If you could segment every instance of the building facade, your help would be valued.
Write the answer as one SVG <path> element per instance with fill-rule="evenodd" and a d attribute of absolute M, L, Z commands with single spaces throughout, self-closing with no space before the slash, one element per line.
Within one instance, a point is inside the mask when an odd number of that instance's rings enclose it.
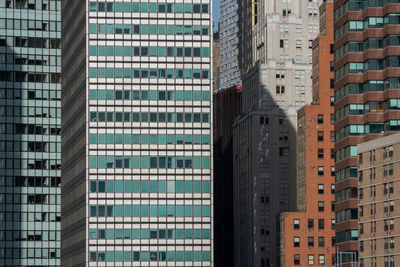
<path fill-rule="evenodd" d="M 0 266 L 60 266 L 60 248 L 61 176 L 60 172 L 61 160 L 61 110 L 61 52 L 60 48 L 61 38 L 61 0 L 29 1 L 13 1 L 0 1 Z"/>
<path fill-rule="evenodd" d="M 215 91 L 219 89 L 220 87 L 220 45 L 219 32 L 214 32 L 213 35 L 213 91 Z"/>
<path fill-rule="evenodd" d="M 214 176 L 219 178 L 214 180 L 214 202 L 215 206 L 214 213 L 214 236 L 215 266 L 232 267 L 234 258 L 233 249 L 233 125 L 237 116 L 240 114 L 240 107 L 241 87 L 237 85 L 227 88 L 221 89 L 214 93 L 213 97 L 214 113 L 213 127 L 214 132 L 213 136 L 214 140 Z"/>
<path fill-rule="evenodd" d="M 140 1 L 136 2 L 126 1 L 71 1 L 62 1 L 63 51 L 63 84 L 62 95 L 63 129 L 62 140 L 63 146 L 62 243 L 61 264 L 67 266 L 213 266 L 212 131 L 212 45 L 211 2 L 206 0 L 196 2 L 180 1 L 172 3 Z"/>
<path fill-rule="evenodd" d="M 357 158 L 357 144 L 377 138 L 400 130 L 398 124 L 400 117 L 398 112 L 397 102 L 400 97 L 399 86 L 400 65 L 397 60 L 400 54 L 398 38 L 400 33 L 398 23 L 400 4 L 396 1 L 335 1 L 335 10 L 334 39 L 335 61 L 334 65 L 335 77 L 334 85 L 335 91 L 335 139 L 336 162 L 335 166 L 336 174 L 336 237 L 338 252 L 350 252 L 343 256 L 343 262 L 351 262 L 351 252 L 357 253 L 359 248 L 358 235 Z"/>
<path fill-rule="evenodd" d="M 240 1 L 239 23 L 241 32 L 239 41 L 240 69 L 243 88 L 240 118 L 235 122 L 233 150 L 234 164 L 234 248 L 235 266 L 277 266 L 280 257 L 278 251 L 279 237 L 276 231 L 281 211 L 296 211 L 296 155 L 297 149 L 296 142 L 297 110 L 306 104 L 310 104 L 312 99 L 312 63 L 312 41 L 318 34 L 318 1 L 248 1 Z"/>
<path fill-rule="evenodd" d="M 399 251 L 400 235 L 400 229 L 399 225 L 400 221 L 399 213 L 400 199 L 400 134 L 395 134 L 362 143 L 357 146 L 359 163 L 358 164 L 358 171 L 359 183 L 358 188 L 359 202 L 358 206 L 359 210 L 359 217 L 358 221 L 359 227 L 359 256 L 360 266 L 386 266 L 395 267 L 400 261 Z M 356 238 L 356 235 L 349 235 Z"/>
<path fill-rule="evenodd" d="M 320 34 L 313 44 L 313 103 L 298 110 L 297 145 L 297 212 L 283 212 L 280 217 L 280 262 L 278 266 L 312 266 L 317 265 L 334 266 L 335 254 L 335 216 L 333 204 L 335 200 L 334 175 L 334 139 L 332 135 L 334 128 L 329 116 L 333 113 L 333 100 L 334 92 L 330 82 L 333 77 L 331 66 L 333 59 L 333 2 L 324 2 L 320 7 Z"/>
<path fill-rule="evenodd" d="M 240 73 L 238 57 L 239 26 L 238 7 L 238 1 L 230 0 L 220 0 L 220 21 L 219 25 L 220 41 L 220 86 L 223 88 L 229 87 L 241 83 L 240 78 Z"/>

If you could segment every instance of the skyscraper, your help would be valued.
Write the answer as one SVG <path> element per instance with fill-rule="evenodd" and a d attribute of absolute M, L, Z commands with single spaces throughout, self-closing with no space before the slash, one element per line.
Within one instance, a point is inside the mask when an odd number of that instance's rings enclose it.
<path fill-rule="evenodd" d="M 399 122 L 400 116 L 398 112 L 399 86 L 400 82 L 399 71 L 400 44 L 399 39 L 400 30 L 397 25 L 400 17 L 398 12 L 400 5 L 397 1 L 350 1 L 344 2 L 336 1 L 335 6 L 334 43 L 335 57 L 334 69 L 335 73 L 335 145 L 336 157 L 335 161 L 336 177 L 336 237 L 338 252 L 350 252 L 343 256 L 342 262 L 347 263 L 351 261 L 352 253 L 357 253 L 359 248 L 358 240 L 358 219 L 359 215 L 357 193 L 357 144 L 390 134 L 400 130 Z"/>
<path fill-rule="evenodd" d="M 211 5 L 210 1 L 188 2 L 168 2 L 126 1 L 122 2 L 82 1 L 63 1 L 62 11 L 63 23 L 63 125 L 64 129 L 62 137 L 63 146 L 62 243 L 62 266 L 75 266 L 125 265 L 132 266 L 213 266 L 212 225 L 213 221 L 212 180 L 212 114 Z"/>
<path fill-rule="evenodd" d="M 238 45 L 239 39 L 238 35 L 239 33 L 238 0 L 220 0 L 220 21 L 219 25 L 220 45 L 220 80 L 221 80 L 220 84 L 221 88 L 226 88 L 240 83 L 240 73 L 238 57 Z"/>
<path fill-rule="evenodd" d="M 297 212 L 283 212 L 280 217 L 280 266 L 307 266 L 316 265 L 333 266 L 335 257 L 335 215 L 333 205 L 335 200 L 334 169 L 334 150 L 333 125 L 329 118 L 333 111 L 333 97 L 334 93 L 332 85 L 333 73 L 331 66 L 333 59 L 333 2 L 324 2 L 320 7 L 320 33 L 313 43 L 313 101 L 311 105 L 307 105 L 298 111 L 297 130 Z"/>
<path fill-rule="evenodd" d="M 61 53 L 60 49 L 61 27 L 61 0 L 28 1 L 0 1 L 0 266 L 60 266 L 60 192 L 61 142 L 60 138 L 61 124 L 60 118 L 61 96 Z"/>
<path fill-rule="evenodd" d="M 312 42 L 318 34 L 318 1 L 249 1 L 245 0 L 240 2 L 240 26 L 239 59 L 243 89 L 240 118 L 235 122 L 233 138 L 234 180 L 234 246 L 235 266 L 277 266 L 279 256 L 277 250 L 279 240 L 276 229 L 279 214 L 283 211 L 296 211 L 296 142 L 297 110 L 306 104 L 310 104 L 312 98 L 311 81 L 312 67 Z"/>

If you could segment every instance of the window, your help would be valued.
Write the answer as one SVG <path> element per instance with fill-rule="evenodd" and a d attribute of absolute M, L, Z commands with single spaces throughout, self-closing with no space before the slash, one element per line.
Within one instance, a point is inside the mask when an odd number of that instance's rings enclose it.
<path fill-rule="evenodd" d="M 324 230 L 324 219 L 318 219 L 318 229 L 320 230 Z"/>
<path fill-rule="evenodd" d="M 308 43 L 308 47 L 311 49 L 312 48 L 313 40 L 309 40 Z"/>
<path fill-rule="evenodd" d="M 318 212 L 323 212 L 324 210 L 324 201 L 319 201 L 318 204 Z"/>
<path fill-rule="evenodd" d="M 277 85 L 276 88 L 276 93 L 279 94 L 284 94 L 285 92 L 285 86 L 283 85 Z"/>
<path fill-rule="evenodd" d="M 331 184 L 331 194 L 335 194 L 335 184 Z"/>
<path fill-rule="evenodd" d="M 318 259 L 319 263 L 318 261 L 319 265 L 324 265 L 325 263 L 325 255 L 321 254 L 319 254 L 319 261 Z"/>
<path fill-rule="evenodd" d="M 322 131 L 318 131 L 317 136 L 317 141 L 319 142 L 323 142 L 324 138 L 324 132 Z"/>
<path fill-rule="evenodd" d="M 288 32 L 288 24 L 280 24 L 280 32 Z"/>
<path fill-rule="evenodd" d="M 317 153 L 318 159 L 323 159 L 324 157 L 324 149 L 320 148 L 317 150 Z"/>
<path fill-rule="evenodd" d="M 308 219 L 308 228 L 309 230 L 314 229 L 314 219 Z"/>
<path fill-rule="evenodd" d="M 302 46 L 302 40 L 300 39 L 301 40 L 296 40 L 296 48 L 301 48 Z"/>
<path fill-rule="evenodd" d="M 300 255 L 299 254 L 295 254 L 294 257 L 294 265 L 300 265 Z"/>
<path fill-rule="evenodd" d="M 308 247 L 314 247 L 314 237 L 308 237 Z"/>
<path fill-rule="evenodd" d="M 331 176 L 334 177 L 335 175 L 335 167 L 333 166 L 331 166 Z"/>
<path fill-rule="evenodd" d="M 314 255 L 313 254 L 309 254 L 308 257 L 308 264 L 310 265 L 314 265 Z"/>
<path fill-rule="evenodd" d="M 294 247 L 300 247 L 300 237 L 294 237 Z"/>
<path fill-rule="evenodd" d="M 324 247 L 325 245 L 325 241 L 324 237 L 318 237 L 318 246 L 320 247 Z"/>
<path fill-rule="evenodd" d="M 324 194 L 324 184 L 318 184 L 318 194 Z"/>
<path fill-rule="evenodd" d="M 317 123 L 319 124 L 323 124 L 324 120 L 324 118 L 323 114 L 318 114 L 317 117 Z"/>
<path fill-rule="evenodd" d="M 324 176 L 324 167 L 322 166 L 318 166 L 318 176 Z"/>
<path fill-rule="evenodd" d="M 302 25 L 300 24 L 296 24 L 296 31 L 297 33 L 301 33 L 302 31 Z"/>
<path fill-rule="evenodd" d="M 276 78 L 280 78 L 278 79 L 283 78 L 281 79 L 285 78 L 285 70 L 276 70 Z"/>
<path fill-rule="evenodd" d="M 293 229 L 297 230 L 300 229 L 300 220 L 298 219 L 294 219 L 293 222 Z"/>

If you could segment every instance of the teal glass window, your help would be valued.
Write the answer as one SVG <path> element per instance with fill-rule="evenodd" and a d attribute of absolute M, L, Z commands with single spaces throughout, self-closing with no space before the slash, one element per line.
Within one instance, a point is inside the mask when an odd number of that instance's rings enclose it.
<path fill-rule="evenodd" d="M 90 252 L 89 255 L 89 261 L 93 262 L 97 261 L 97 253 L 95 252 Z"/>
<path fill-rule="evenodd" d="M 131 7 L 131 3 L 123 3 L 123 12 L 125 12 L 130 13 L 132 9 Z"/>
<path fill-rule="evenodd" d="M 192 4 L 184 4 L 184 12 L 187 13 L 192 13 Z"/>
<path fill-rule="evenodd" d="M 89 192 L 97 192 L 97 185 L 96 181 L 90 181 L 89 184 Z"/>
<path fill-rule="evenodd" d="M 205 193 L 210 193 L 210 181 L 203 181 L 202 184 L 203 184 L 202 187 L 202 192 Z"/>
<path fill-rule="evenodd" d="M 159 193 L 165 193 L 166 191 L 166 181 L 159 181 L 158 183 L 158 187 Z"/>
<path fill-rule="evenodd" d="M 140 205 L 133 205 L 132 208 L 132 216 L 135 217 L 140 217 Z M 139 230 L 135 230 L 137 229 L 133 230 L 133 237 L 138 238 L 139 238 L 138 235 Z"/>
<path fill-rule="evenodd" d="M 97 168 L 97 157 L 95 156 L 90 156 L 89 159 L 89 168 Z"/>
<path fill-rule="evenodd" d="M 141 210 L 141 216 L 144 217 L 148 217 L 149 215 L 149 206 L 147 205 L 142 205 Z M 143 231 L 142 234 L 143 235 Z M 141 237 L 143 238 L 143 236 Z M 146 238 L 148 238 L 147 236 Z"/>
<path fill-rule="evenodd" d="M 138 3 L 132 3 L 132 12 L 135 12 L 136 13 L 140 11 L 140 4 Z"/>
<path fill-rule="evenodd" d="M 106 168 L 106 157 L 104 156 L 98 156 L 98 168 Z"/>
<path fill-rule="evenodd" d="M 178 13 L 182 13 L 183 11 L 183 4 L 179 3 L 176 3 L 175 6 L 175 12 Z"/>
<path fill-rule="evenodd" d="M 89 33 L 91 34 L 95 34 L 97 33 L 97 29 L 99 27 L 95 24 L 89 24 Z"/>
<path fill-rule="evenodd" d="M 97 211 L 96 206 L 90 205 L 89 208 L 89 216 L 91 217 L 95 217 L 97 215 Z"/>
<path fill-rule="evenodd" d="M 132 191 L 131 186 L 131 181 L 124 181 L 124 192 L 126 193 L 130 193 Z"/>
<path fill-rule="evenodd" d="M 98 141 L 97 140 L 98 144 L 106 144 L 106 135 L 104 134 L 99 134 L 97 135 Z"/>
<path fill-rule="evenodd" d="M 114 191 L 114 181 L 107 181 L 107 193 L 113 193 Z"/>

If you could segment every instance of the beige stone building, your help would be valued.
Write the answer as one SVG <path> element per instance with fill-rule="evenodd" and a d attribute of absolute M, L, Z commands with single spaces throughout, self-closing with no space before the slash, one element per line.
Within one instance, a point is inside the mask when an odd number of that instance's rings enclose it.
<path fill-rule="evenodd" d="M 392 267 L 397 266 L 400 262 L 400 133 L 391 135 L 360 144 L 357 146 L 359 161 L 358 177 L 359 177 L 358 195 L 359 199 L 358 219 L 359 225 L 359 254 L 360 266 L 373 266 Z M 357 238 L 357 231 L 345 233 L 351 237 Z M 342 214 L 338 213 L 337 216 L 352 216 L 349 214 Z M 354 192 L 348 191 L 347 194 L 354 194 Z"/>
<path fill-rule="evenodd" d="M 234 267 L 260 267 L 279 266 L 279 225 L 276 218 L 282 211 L 296 211 L 297 138 L 296 134 L 297 122 L 297 110 L 312 101 L 312 43 L 319 33 L 319 1 L 277 0 L 265 1 L 242 0 L 239 4 L 239 63 L 243 88 L 241 107 L 241 115 L 234 124 L 233 145 L 234 187 Z M 330 120 L 325 116 L 325 120 Z"/>

